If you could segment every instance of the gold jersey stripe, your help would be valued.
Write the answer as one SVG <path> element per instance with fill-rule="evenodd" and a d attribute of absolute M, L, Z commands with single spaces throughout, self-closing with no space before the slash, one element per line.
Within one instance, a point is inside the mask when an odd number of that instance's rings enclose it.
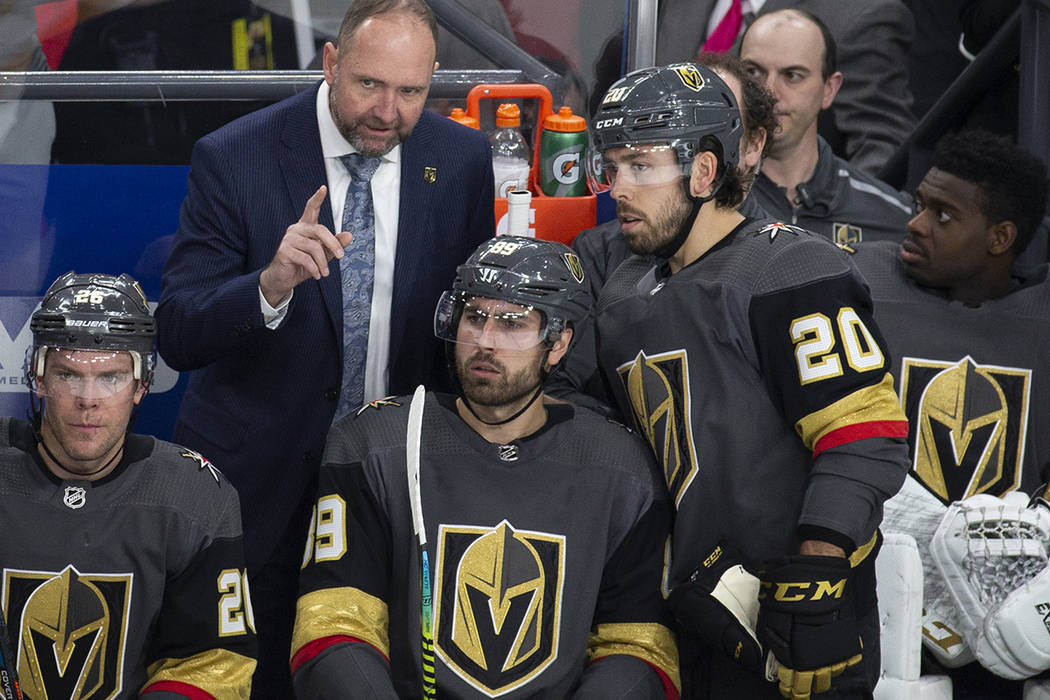
<path fill-rule="evenodd" d="M 188 684 L 208 693 L 217 700 L 247 700 L 250 693 L 251 681 L 256 665 L 256 660 L 225 649 L 213 649 L 182 659 L 167 658 L 150 665 L 147 670 L 149 677 L 145 686 L 160 682 L 169 681 Z"/>
<path fill-rule="evenodd" d="M 588 657 L 592 661 L 615 654 L 623 654 L 636 657 L 662 670 L 671 680 L 680 693 L 681 687 L 678 652 L 674 636 L 668 628 L 656 623 L 610 623 L 597 625 L 596 631 L 591 633 L 588 643 Z"/>
<path fill-rule="evenodd" d="M 859 389 L 821 410 L 809 414 L 798 421 L 795 427 L 807 448 L 812 451 L 821 437 L 833 431 L 853 425 L 864 423 L 899 421 L 908 421 L 893 389 L 893 379 L 891 373 L 886 373 L 880 383 Z"/>
<path fill-rule="evenodd" d="M 388 628 L 388 608 L 385 602 L 355 587 L 338 587 L 314 591 L 301 596 L 298 601 L 291 651 L 292 655 L 305 645 L 317 639 L 334 636 L 350 636 L 361 640 L 373 646 L 389 658 L 390 647 Z"/>
<path fill-rule="evenodd" d="M 865 560 L 872 551 L 878 540 L 878 532 L 876 531 L 868 542 L 862 545 L 852 552 L 849 558 L 850 564 L 853 569 Z"/>

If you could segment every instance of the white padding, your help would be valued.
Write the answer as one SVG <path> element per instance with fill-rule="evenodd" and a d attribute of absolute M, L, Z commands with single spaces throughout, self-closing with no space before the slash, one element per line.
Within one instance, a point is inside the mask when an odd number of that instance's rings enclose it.
<path fill-rule="evenodd" d="M 984 621 L 983 634 L 974 646 L 976 655 L 981 664 L 996 674 L 1006 678 L 1017 680 L 1028 678 L 1050 668 L 1050 567 L 1011 593 L 1003 602 L 992 610 Z"/>
<path fill-rule="evenodd" d="M 916 680 L 920 678 L 921 644 L 922 640 L 921 621 L 923 602 L 923 575 L 922 564 L 916 542 L 910 535 L 899 533 L 885 533 L 883 543 L 876 562 L 877 590 L 880 611 L 882 676 L 904 680 Z"/>
<path fill-rule="evenodd" d="M 1050 700 L 1050 680 L 1043 680 L 1039 681 L 1027 681 L 1024 686 L 1023 700 Z"/>
<path fill-rule="evenodd" d="M 946 676 L 924 676 L 916 680 L 906 680 L 884 677 L 880 679 L 874 690 L 874 700 L 953 700 L 953 688 L 951 679 Z"/>

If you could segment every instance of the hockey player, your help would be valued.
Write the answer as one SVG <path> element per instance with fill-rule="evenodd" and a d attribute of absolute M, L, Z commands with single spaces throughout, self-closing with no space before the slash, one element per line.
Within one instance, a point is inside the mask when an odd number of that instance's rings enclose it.
<path fill-rule="evenodd" d="M 233 486 L 200 455 L 169 443 L 129 432 L 136 410 L 149 388 L 155 361 L 155 325 L 141 287 L 129 276 L 66 273 L 52 284 L 30 322 L 33 337 L 26 368 L 33 422 L 0 418 L 0 560 L 3 564 L 3 612 L 17 652 L 17 671 L 25 698 L 130 698 L 143 694 L 151 700 L 248 697 L 255 660 L 254 624 L 244 569 L 239 504 Z"/>
<path fill-rule="evenodd" d="M 435 316 L 435 335 L 445 340 L 460 395 L 428 394 L 374 401 L 332 426 L 322 468 L 314 522 L 305 554 L 292 654 L 293 682 L 300 699 L 350 697 L 353 690 L 380 698 L 433 697 L 449 698 L 678 698 L 677 652 L 659 589 L 671 509 L 645 444 L 624 427 L 569 404 L 546 401 L 544 379 L 569 349 L 574 325 L 588 314 L 591 302 L 577 257 L 561 243 L 504 235 L 485 243 L 458 269 L 453 288 L 441 298 Z M 417 451 L 405 447 L 418 432 L 419 509 L 414 508 L 405 470 Z M 422 521 L 428 565 L 421 566 L 412 517 Z M 420 632 L 427 628 L 432 600 L 432 645 Z M 421 409 L 421 425 L 411 415 Z"/>
<path fill-rule="evenodd" d="M 857 246 L 854 260 L 871 286 L 876 316 L 893 356 L 899 359 L 898 392 L 913 429 L 910 439 L 911 471 L 900 493 L 886 503 L 885 529 L 914 536 L 925 567 L 925 645 L 939 663 L 953 668 L 972 660 L 947 591 L 929 557 L 930 539 L 950 504 L 980 494 L 1001 497 L 1017 488 L 1033 496 L 1050 476 L 1050 446 L 1047 441 L 1050 412 L 1050 364 L 1045 349 L 1050 333 L 1050 294 L 1045 263 L 1031 271 L 1015 270 L 1015 263 L 1034 235 L 1047 204 L 1047 176 L 1044 164 L 1004 138 L 974 130 L 943 138 L 935 150 L 931 167 L 916 190 L 917 214 L 908 223 L 904 243 L 865 243 Z M 1020 696 L 1020 685 L 990 679 L 972 666 L 951 672 L 960 685 L 1000 697 Z M 1032 647 L 1050 655 L 1050 639 L 1041 624 L 1043 642 L 1033 640 Z M 925 672 L 944 672 L 933 664 Z"/>
<path fill-rule="evenodd" d="M 766 136 L 772 134 L 776 126 L 774 111 L 775 102 L 770 94 L 750 76 L 739 58 L 729 53 L 708 53 L 700 55 L 699 63 L 713 69 L 732 91 L 738 103 L 743 105 L 739 166 L 745 187 L 750 187 L 769 143 Z M 609 413 L 611 399 L 602 381 L 597 362 L 594 334 L 594 320 L 591 316 L 574 337 L 575 349 L 548 388 L 549 393 Z M 580 257 L 592 294 L 596 299 L 608 276 L 631 254 L 616 218 L 597 227 L 581 231 L 572 242 L 572 247 Z M 740 208 L 745 215 L 755 217 L 766 215 L 752 197 L 746 197 Z"/>
<path fill-rule="evenodd" d="M 597 305 L 599 359 L 621 410 L 634 418 L 650 442 L 677 507 L 669 566 L 670 604 L 686 632 L 681 650 L 686 697 L 778 698 L 778 689 L 762 677 L 765 663 L 784 697 L 869 697 L 880 670 L 874 571 L 883 501 L 897 491 L 905 475 L 907 425 L 893 392 L 889 360 L 862 280 L 846 255 L 823 237 L 771 220 L 751 220 L 736 211 L 744 192 L 737 169 L 740 120 L 734 96 L 716 74 L 703 67 L 688 63 L 635 71 L 611 86 L 592 121 L 596 157 L 587 158 L 595 188 L 610 189 L 632 256 L 607 281 Z M 642 256 L 654 254 L 668 262 L 654 265 Z"/>

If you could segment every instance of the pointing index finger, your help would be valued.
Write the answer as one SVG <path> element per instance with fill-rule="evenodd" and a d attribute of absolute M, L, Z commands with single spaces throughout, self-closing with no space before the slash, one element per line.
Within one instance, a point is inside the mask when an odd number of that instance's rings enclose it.
<path fill-rule="evenodd" d="M 323 184 L 307 201 L 300 219 L 300 223 L 313 224 L 317 223 L 321 206 L 325 198 L 327 191 L 327 187 Z"/>

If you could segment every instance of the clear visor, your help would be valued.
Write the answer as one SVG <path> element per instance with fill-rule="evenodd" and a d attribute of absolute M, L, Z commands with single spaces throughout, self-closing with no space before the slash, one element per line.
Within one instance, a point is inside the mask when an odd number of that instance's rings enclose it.
<path fill-rule="evenodd" d="M 611 147 L 599 152 L 592 143 L 588 150 L 586 161 L 589 182 L 594 192 L 605 192 L 617 185 L 637 187 L 664 185 L 689 175 L 689 164 L 679 164 L 675 143 L 668 144 L 639 144 Z"/>
<path fill-rule="evenodd" d="M 446 291 L 439 302 L 435 315 L 435 335 L 443 340 L 482 347 L 513 350 L 526 350 L 539 345 L 546 336 L 547 324 L 544 314 L 530 306 L 522 306 L 501 300 L 475 296 L 458 291 Z"/>
<path fill-rule="evenodd" d="M 135 382 L 133 364 L 129 353 L 120 351 L 89 351 L 55 348 L 48 350 L 44 374 L 37 379 L 37 386 L 44 397 L 52 398 L 107 399 L 122 393 Z"/>

